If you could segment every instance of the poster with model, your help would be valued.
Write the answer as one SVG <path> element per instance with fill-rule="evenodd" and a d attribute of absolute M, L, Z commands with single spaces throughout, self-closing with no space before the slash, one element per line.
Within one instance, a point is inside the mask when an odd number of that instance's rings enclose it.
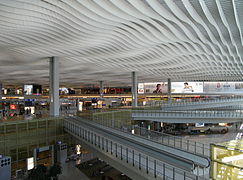
<path fill-rule="evenodd" d="M 30 85 L 24 85 L 24 95 L 41 95 L 42 91 L 42 86 L 37 84 L 32 84 Z"/>
<path fill-rule="evenodd" d="M 186 93 L 184 94 L 189 93 L 203 93 L 203 82 L 172 82 L 171 85 L 171 92 L 174 93 Z"/>
<path fill-rule="evenodd" d="M 158 94 L 164 94 L 168 92 L 168 83 L 166 82 L 155 82 L 151 83 L 138 83 L 138 94 L 149 94 L 153 93 Z"/>

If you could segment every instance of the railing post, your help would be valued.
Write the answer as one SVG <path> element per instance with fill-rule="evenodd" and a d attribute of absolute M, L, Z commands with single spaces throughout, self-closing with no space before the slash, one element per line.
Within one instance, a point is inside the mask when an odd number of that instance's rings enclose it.
<path fill-rule="evenodd" d="M 113 154 L 112 141 L 111 142 L 111 154 Z"/>
<path fill-rule="evenodd" d="M 189 151 L 189 140 L 187 140 L 187 151 Z"/>
<path fill-rule="evenodd" d="M 106 152 L 108 152 L 108 139 L 106 139 Z"/>
<path fill-rule="evenodd" d="M 102 150 L 104 150 L 104 137 L 102 137 Z"/>
<path fill-rule="evenodd" d="M 180 143 L 180 147 L 182 150 L 182 138 L 179 139 L 181 139 Z"/>
<path fill-rule="evenodd" d="M 175 180 L 175 168 L 173 168 L 173 180 Z"/>
<path fill-rule="evenodd" d="M 121 160 L 123 160 L 122 149 L 122 144 L 121 146 L 121 151 L 120 149 L 121 153 Z"/>
<path fill-rule="evenodd" d="M 184 173 L 184 180 L 186 180 L 186 172 L 184 171 L 183 175 Z"/>
<path fill-rule="evenodd" d="M 176 145 L 176 136 L 174 136 L 174 148 Z"/>
<path fill-rule="evenodd" d="M 115 143 L 115 148 L 116 156 L 117 158 L 117 143 Z"/>
<path fill-rule="evenodd" d="M 163 180 L 165 180 L 165 164 L 163 164 Z"/>
<path fill-rule="evenodd" d="M 82 129 L 82 137 L 84 140 L 84 129 Z"/>
<path fill-rule="evenodd" d="M 196 147 L 197 145 L 195 140 L 195 150 L 194 150 L 196 154 Z"/>
<path fill-rule="evenodd" d="M 148 168 L 148 156 L 146 156 L 146 169 L 147 175 L 149 173 Z"/>
<path fill-rule="evenodd" d="M 132 152 L 132 157 L 133 165 L 134 167 L 134 149 Z"/>
<path fill-rule="evenodd" d="M 126 148 L 126 158 L 128 164 L 128 148 Z"/>
<path fill-rule="evenodd" d="M 204 143 L 201 145 L 203 146 L 202 149 L 202 153 L 204 156 Z"/>
<path fill-rule="evenodd" d="M 141 171 L 141 154 L 139 152 L 139 168 Z"/>
<path fill-rule="evenodd" d="M 97 135 L 95 133 L 95 147 L 97 144 Z"/>
<path fill-rule="evenodd" d="M 156 176 L 157 173 L 156 172 L 156 160 L 154 160 L 154 176 L 156 179 L 157 174 Z"/>
<path fill-rule="evenodd" d="M 91 144 L 93 144 L 93 131 L 91 134 Z"/>

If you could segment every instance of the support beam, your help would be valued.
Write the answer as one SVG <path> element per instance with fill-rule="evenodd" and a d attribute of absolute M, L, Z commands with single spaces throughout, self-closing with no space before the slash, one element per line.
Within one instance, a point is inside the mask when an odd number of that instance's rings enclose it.
<path fill-rule="evenodd" d="M 103 96 L 103 89 L 104 89 L 103 85 L 103 81 L 100 81 L 100 89 L 99 94 L 100 92 L 100 98 L 104 97 Z"/>
<path fill-rule="evenodd" d="M 57 57 L 52 57 L 50 58 L 49 67 L 49 89 L 50 107 L 50 116 L 59 116 L 59 110 L 60 106 L 59 99 L 59 62 Z"/>
<path fill-rule="evenodd" d="M 137 87 L 137 76 L 136 72 L 132 72 L 132 107 L 137 107 L 137 101 L 138 103 L 137 94 L 137 90 L 138 92 Z"/>
<path fill-rule="evenodd" d="M 171 79 L 169 77 L 168 82 L 168 102 L 171 103 L 172 103 L 171 94 Z"/>

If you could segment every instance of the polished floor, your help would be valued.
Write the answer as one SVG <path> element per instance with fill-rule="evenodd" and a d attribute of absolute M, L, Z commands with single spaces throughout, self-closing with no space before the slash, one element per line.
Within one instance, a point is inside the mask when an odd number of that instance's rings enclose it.
<path fill-rule="evenodd" d="M 182 136 L 185 138 L 189 140 L 192 140 L 206 144 L 210 144 L 212 143 L 216 144 L 222 142 L 224 142 L 236 139 L 243 139 L 243 129 L 240 129 L 240 125 L 236 130 L 235 126 L 232 126 L 226 134 L 208 134 L 192 135 Z"/>
<path fill-rule="evenodd" d="M 71 162 L 63 163 L 62 166 L 62 171 L 63 171 L 59 178 L 59 180 L 89 180 L 89 178 L 77 168 L 76 167 L 76 162 L 74 161 L 69 161 Z"/>

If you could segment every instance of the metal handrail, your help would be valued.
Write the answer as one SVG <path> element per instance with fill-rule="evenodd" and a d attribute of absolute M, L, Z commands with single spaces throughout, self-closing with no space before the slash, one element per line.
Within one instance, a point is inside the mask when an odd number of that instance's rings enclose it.
<path fill-rule="evenodd" d="M 78 121 L 73 122 L 69 122 L 68 119 L 65 124 L 65 130 L 76 135 L 81 137 L 85 140 L 91 143 L 94 143 L 95 146 L 114 156 L 122 161 L 126 161 L 126 162 L 131 164 L 135 167 L 138 167 L 141 171 L 145 171 L 148 174 L 152 175 L 156 177 L 157 176 L 163 177 L 163 179 L 168 179 L 175 180 L 175 176 L 170 177 L 165 174 L 171 174 L 167 172 L 172 171 L 173 175 L 175 173 L 182 176 L 184 180 L 188 179 L 189 180 L 206 179 L 203 177 L 201 177 L 197 175 L 187 172 L 184 170 L 174 167 L 171 165 L 166 164 L 148 156 L 138 151 L 124 145 L 122 145 L 116 142 L 113 142 L 113 146 L 111 145 L 112 141 L 111 139 L 107 139 L 107 142 L 105 147 L 104 141 L 99 138 L 96 139 L 96 135 L 94 141 L 94 136 L 86 135 L 89 133 L 82 133 L 76 128 L 78 128 L 82 127 L 78 124 Z M 154 168 L 150 166 L 149 168 L 149 164 L 154 166 L 156 168 Z M 137 160 L 135 159 L 139 159 L 139 161 Z"/>
<path fill-rule="evenodd" d="M 131 116 L 143 116 L 147 115 L 148 116 L 165 117 L 173 117 L 177 116 L 182 117 L 189 117 L 208 118 L 243 118 L 243 112 L 229 111 L 190 111 L 172 111 L 154 110 L 133 110 L 132 113 L 133 115 Z"/>
<path fill-rule="evenodd" d="M 140 134 L 132 134 L 132 128 L 133 130 L 134 126 L 126 126 L 126 129 L 122 128 L 117 128 L 113 126 L 112 127 L 112 123 L 103 123 L 103 121 L 99 121 L 99 119 L 95 119 L 93 118 L 89 120 L 91 120 L 101 125 L 114 129 L 124 132 L 128 133 L 131 135 L 137 136 L 148 139 L 160 144 L 165 145 L 182 150 L 191 153 L 208 157 L 210 156 L 209 151 L 210 150 L 209 145 L 205 145 L 205 144 L 194 141 L 185 140 L 184 138 L 178 137 L 164 133 L 160 132 L 156 132 L 157 133 L 162 137 L 164 141 L 156 141 L 147 137 L 145 137 Z M 147 130 L 148 134 L 151 134 L 155 132 L 155 131 Z M 181 143 L 178 145 L 175 141 L 179 141 Z M 168 137 L 167 139 L 169 140 L 165 141 L 164 138 L 164 137 Z M 111 120 L 106 119 L 106 120 L 111 121 Z M 166 142 L 170 141 L 169 142 L 169 143 Z M 181 145 L 182 143 L 182 146 L 179 146 Z M 173 141 L 172 143 L 170 142 Z M 127 129 L 129 130 L 126 130 Z"/>
<path fill-rule="evenodd" d="M 163 102 L 161 103 L 163 107 L 172 107 L 177 106 L 192 105 L 199 105 L 207 103 L 207 104 L 210 103 L 219 103 L 228 102 L 232 102 L 237 101 L 235 102 L 242 101 L 243 103 L 243 98 L 241 97 L 236 97 L 232 98 L 224 98 L 210 99 L 206 99 L 205 101 L 205 99 L 201 101 L 196 101 L 192 102 L 190 101 L 184 102 L 186 101 L 180 102 L 172 102 L 174 103 Z"/>
<path fill-rule="evenodd" d="M 208 157 L 210 157 L 210 145 L 208 144 L 201 143 L 196 141 L 188 140 L 184 138 L 176 136 L 175 136 L 161 132 L 150 130 L 149 130 L 145 128 L 137 127 L 133 127 L 134 131 L 135 129 L 139 129 L 139 132 L 144 131 L 147 133 L 143 135 L 141 133 L 135 134 L 133 134 L 140 137 L 144 137 L 152 141 L 160 144 L 167 145 L 171 147 L 179 149 L 195 154 L 202 155 Z M 151 136 L 157 134 L 157 137 L 160 137 L 161 139 L 156 140 L 156 137 Z"/>
<path fill-rule="evenodd" d="M 37 122 L 49 120 L 59 119 L 63 119 L 65 118 L 61 116 L 59 117 L 54 117 L 38 118 L 28 119 L 24 120 L 8 121 L 0 122 L 0 126 L 8 125 L 19 124 L 34 122 L 35 122 L 39 121 Z"/>

